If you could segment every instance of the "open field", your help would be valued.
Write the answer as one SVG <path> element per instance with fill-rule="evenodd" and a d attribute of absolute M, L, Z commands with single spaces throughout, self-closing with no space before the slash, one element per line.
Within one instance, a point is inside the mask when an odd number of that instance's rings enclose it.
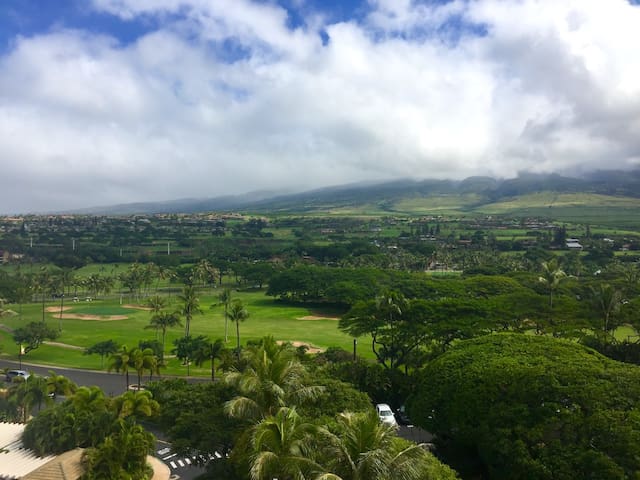
<path fill-rule="evenodd" d="M 243 300 L 251 316 L 240 324 L 241 344 L 249 340 L 256 340 L 266 335 L 272 335 L 278 340 L 304 343 L 322 349 L 332 346 L 339 346 L 349 351 L 352 349 L 352 338 L 339 331 L 337 327 L 336 312 L 287 305 L 265 296 L 263 291 L 241 292 L 234 291 L 233 296 Z M 155 331 L 144 329 L 152 315 L 147 311 L 119 306 L 119 300 L 113 299 L 66 305 L 65 314 L 80 314 L 100 316 L 124 315 L 127 319 L 107 321 L 93 321 L 77 319 L 58 319 L 57 303 L 48 301 L 45 305 L 50 311 L 45 314 L 50 327 L 57 327 L 59 320 L 62 326 L 62 332 L 55 342 L 85 348 L 101 341 L 110 339 L 130 347 L 137 346 L 139 339 L 155 339 Z M 100 356 L 84 356 L 82 351 L 55 345 L 44 345 L 22 358 L 26 362 L 94 369 L 100 369 Z M 217 297 L 208 293 L 199 300 L 204 313 L 193 318 L 191 325 L 191 335 L 207 335 L 213 340 L 224 337 L 223 307 L 217 305 Z M 40 321 L 42 313 L 42 304 L 24 304 L 22 321 L 18 316 L 4 317 L 0 322 L 5 326 L 0 332 L 0 342 L 3 346 L 2 357 L 17 359 L 17 351 L 7 327 L 13 329 L 32 321 Z M 186 374 L 185 370 L 176 359 L 169 358 L 167 368 L 162 372 L 169 374 Z M 166 348 L 167 355 L 172 347 L 172 341 L 183 335 L 183 327 L 167 331 Z M 358 354 L 371 358 L 368 341 L 361 339 Z M 234 347 L 236 342 L 235 324 L 229 323 L 229 347 Z M 209 375 L 208 368 L 191 367 L 191 374 Z M 171 300 L 170 310 L 179 307 L 174 296 Z M 18 311 L 18 306 L 10 305 L 13 310 Z"/>

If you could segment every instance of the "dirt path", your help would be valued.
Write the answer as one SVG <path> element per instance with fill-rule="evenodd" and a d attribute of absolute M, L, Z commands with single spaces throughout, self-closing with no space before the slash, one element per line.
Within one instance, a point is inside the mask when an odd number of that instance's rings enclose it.
<path fill-rule="evenodd" d="M 84 350 L 84 348 L 79 346 L 62 343 L 59 342 L 45 341 L 44 344 L 52 346 L 55 346 L 68 349 L 75 350 Z"/>

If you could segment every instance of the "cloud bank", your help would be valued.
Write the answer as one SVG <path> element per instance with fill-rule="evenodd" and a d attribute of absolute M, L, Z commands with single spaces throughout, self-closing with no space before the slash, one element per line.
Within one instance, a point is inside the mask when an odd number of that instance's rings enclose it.
<path fill-rule="evenodd" d="M 300 190 L 350 182 L 406 177 L 461 178 L 472 175 L 513 176 L 521 170 L 578 172 L 602 168 L 633 168 L 640 165 L 640 9 L 625 0 L 486 0 L 419 3 L 408 0 L 369 0 L 358 17 L 337 23 L 301 2 L 301 20 L 296 22 L 282 5 L 245 0 L 94 0 L 91 9 L 124 22 L 144 21 L 153 26 L 133 41 L 123 42 L 116 32 L 99 33 L 60 24 L 37 34 L 15 37 L 0 58 L 0 163 L 3 167 L 0 199 L 2 212 L 46 211 L 126 202 L 214 196 L 266 189 Z"/>

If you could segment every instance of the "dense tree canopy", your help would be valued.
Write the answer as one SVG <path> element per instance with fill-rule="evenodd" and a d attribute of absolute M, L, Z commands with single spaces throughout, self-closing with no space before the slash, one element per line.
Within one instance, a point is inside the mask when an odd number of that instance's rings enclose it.
<path fill-rule="evenodd" d="M 616 479 L 637 478 L 640 473 L 640 369 L 608 359 L 581 345 L 548 337 L 517 334 L 496 334 L 462 342 L 427 365 L 421 375 L 416 393 L 409 403 L 410 414 L 416 423 L 435 433 L 449 460 L 456 466 L 482 472 L 491 479 Z"/>

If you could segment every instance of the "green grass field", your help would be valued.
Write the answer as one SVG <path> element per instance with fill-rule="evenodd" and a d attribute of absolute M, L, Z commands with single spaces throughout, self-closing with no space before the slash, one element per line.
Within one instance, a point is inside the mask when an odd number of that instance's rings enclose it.
<path fill-rule="evenodd" d="M 151 317 L 150 312 L 121 306 L 119 299 L 98 300 L 89 303 L 74 303 L 64 304 L 72 308 L 64 312 L 91 315 L 128 315 L 126 320 L 102 321 L 98 320 L 58 319 L 57 312 L 46 312 L 46 319 L 51 328 L 57 328 L 59 321 L 63 329 L 56 342 L 64 345 L 44 345 L 23 357 L 23 362 L 93 369 L 100 369 L 100 356 L 84 356 L 82 350 L 98 342 L 110 339 L 130 347 L 137 346 L 139 339 L 156 339 L 156 331 L 145 329 Z M 234 291 L 232 296 L 242 299 L 251 316 L 240 324 L 241 343 L 245 344 L 249 340 L 257 340 L 266 335 L 273 335 L 277 340 L 299 342 L 323 349 L 332 346 L 338 346 L 350 351 L 352 347 L 352 338 L 338 330 L 336 318 L 322 318 L 338 316 L 339 312 L 314 310 L 300 306 L 291 306 L 265 296 L 263 291 L 240 292 Z M 224 337 L 225 324 L 222 307 L 217 305 L 218 301 L 215 290 L 210 290 L 201 296 L 200 304 L 204 314 L 194 316 L 191 325 L 191 335 L 206 335 L 213 340 Z M 18 315 L 3 317 L 0 322 L 4 327 L 0 332 L 0 344 L 3 358 L 17 360 L 18 349 L 7 329 L 14 329 L 31 321 L 40 321 L 42 314 L 42 304 L 27 304 L 22 307 L 22 320 Z M 167 355 L 171 349 L 173 340 L 184 334 L 183 326 L 167 331 L 166 346 Z M 163 372 L 169 374 L 186 374 L 185 368 L 175 359 L 169 359 L 167 368 Z M 367 341 L 362 338 L 358 353 L 367 359 L 372 357 Z M 229 348 L 236 345 L 235 324 L 228 323 Z M 195 375 L 208 375 L 209 369 L 192 367 L 190 374 Z M 170 301 L 169 310 L 177 309 L 179 305 L 174 295 L 166 298 Z M 58 307 L 58 302 L 47 302 L 45 307 Z M 17 312 L 18 305 L 7 306 Z M 125 297 L 122 303 L 127 304 L 131 300 Z M 302 319 L 305 317 L 318 317 L 313 319 Z"/>

